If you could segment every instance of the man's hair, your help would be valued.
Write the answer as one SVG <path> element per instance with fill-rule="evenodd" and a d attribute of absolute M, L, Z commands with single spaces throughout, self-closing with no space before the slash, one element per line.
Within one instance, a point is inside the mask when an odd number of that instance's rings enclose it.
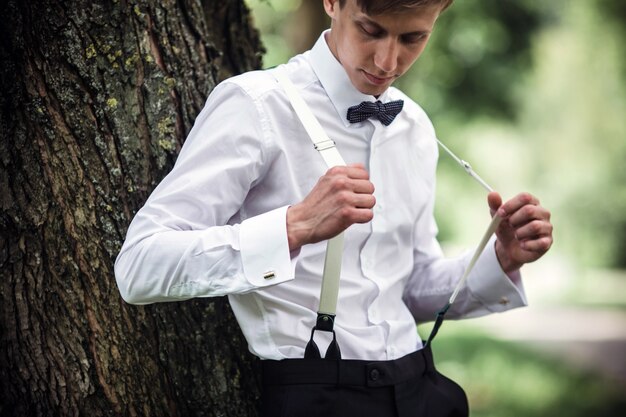
<path fill-rule="evenodd" d="M 453 0 L 356 0 L 357 4 L 361 9 L 365 13 L 372 16 L 387 13 L 395 13 L 405 11 L 406 9 L 431 6 L 442 6 L 442 11 L 450 6 Z M 345 6 L 346 0 L 339 0 L 339 4 L 342 9 Z"/>

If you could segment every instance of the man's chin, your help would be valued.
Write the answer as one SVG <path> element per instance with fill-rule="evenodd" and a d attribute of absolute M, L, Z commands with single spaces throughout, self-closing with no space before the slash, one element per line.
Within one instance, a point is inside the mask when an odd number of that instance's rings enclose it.
<path fill-rule="evenodd" d="M 383 93 L 388 87 L 388 85 L 373 85 L 369 83 L 363 82 L 353 83 L 357 90 L 363 94 L 377 96 Z"/>
<path fill-rule="evenodd" d="M 376 96 L 378 96 L 385 92 L 391 85 L 395 79 L 391 80 L 387 79 L 380 79 L 369 77 L 362 73 L 357 88 L 361 93 Z"/>
<path fill-rule="evenodd" d="M 388 89 L 389 85 L 385 85 L 384 87 L 378 86 L 374 87 L 370 86 L 366 86 L 359 90 L 361 93 L 374 96 L 377 97 L 384 93 L 387 89 Z"/>

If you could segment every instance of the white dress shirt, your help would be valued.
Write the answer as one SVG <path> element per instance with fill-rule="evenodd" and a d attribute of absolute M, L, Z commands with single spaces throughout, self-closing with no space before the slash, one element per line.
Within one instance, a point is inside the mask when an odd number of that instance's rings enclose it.
<path fill-rule="evenodd" d="M 297 253 L 289 253 L 286 230 L 286 211 L 289 205 L 301 202 L 328 168 L 309 140 L 272 70 L 249 72 L 224 81 L 214 89 L 188 137 L 171 173 L 159 184 L 130 225 L 125 242 L 115 264 L 116 279 L 123 298 L 130 303 L 138 304 L 227 295 L 252 352 L 264 359 L 302 358 L 316 318 L 326 243 L 306 245 Z M 312 50 L 292 58 L 285 66 L 286 72 L 348 163 L 364 163 L 377 190 L 373 221 L 351 226 L 345 233 L 345 244 L 335 329 L 343 359 L 388 360 L 403 356 L 422 347 L 415 323 L 434 319 L 435 314 L 446 302 L 472 254 L 445 260 L 436 239 L 437 229 L 433 215 L 436 164 L 438 153 L 434 130 L 425 112 L 414 102 L 392 86 L 379 98 L 382 102 L 404 99 L 404 109 L 387 128 L 374 119 L 352 124 L 345 117 L 349 106 L 376 99 L 357 91 L 321 36 Z M 479 260 L 448 316 L 469 317 L 526 305 L 521 283 L 514 284 L 502 271 L 495 256 L 494 245 L 490 244 Z"/>

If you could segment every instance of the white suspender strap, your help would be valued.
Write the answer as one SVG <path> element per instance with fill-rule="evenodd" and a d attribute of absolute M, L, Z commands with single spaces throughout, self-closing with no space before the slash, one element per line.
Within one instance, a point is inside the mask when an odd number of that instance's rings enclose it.
<path fill-rule="evenodd" d="M 331 139 L 327 135 L 298 92 L 281 67 L 277 67 L 275 73 L 276 77 L 286 92 L 294 110 L 304 126 L 311 140 L 329 167 L 341 165 L 346 165 Z M 343 233 L 328 241 L 318 316 L 317 326 L 324 331 L 324 323 L 320 323 L 320 316 L 329 320 L 334 320 L 336 309 L 339 286 L 339 279 L 341 267 L 341 261 L 343 250 Z M 425 345 L 430 344 L 443 320 L 443 316 L 454 302 L 459 292 L 464 285 L 467 278 L 490 238 L 499 225 L 502 219 L 495 215 L 491 221 L 462 276 L 458 282 L 447 304 L 438 314 L 435 326 Z M 440 146 L 456 160 L 465 170 L 469 174 L 485 188 L 489 191 L 493 191 L 472 169 L 469 163 L 460 159 L 449 150 L 444 144 L 437 140 Z M 332 330 L 332 323 L 329 323 L 329 330 Z"/>
<path fill-rule="evenodd" d="M 475 265 L 478 259 L 484 250 L 489 240 L 500 224 L 503 219 L 495 214 L 490 223 L 474 253 L 462 277 L 458 282 L 451 297 L 449 298 L 448 305 L 452 305 L 466 281 L 469 274 Z"/>
<path fill-rule="evenodd" d="M 457 283 L 454 290 L 447 303 L 442 309 L 437 312 L 435 323 L 427 340 L 424 346 L 429 346 L 436 335 L 444 319 L 445 315 L 451 306 L 455 301 L 460 291 L 465 284 L 466 280 L 478 259 L 482 253 L 491 237 L 495 232 L 502 221 L 501 217 L 494 215 L 490 223 L 463 274 L 461 278 Z M 475 173 L 469 163 L 459 158 L 446 146 L 437 138 L 438 144 L 473 178 L 489 192 L 494 191 L 482 178 Z"/>
<path fill-rule="evenodd" d="M 336 166 L 342 166 L 346 165 L 343 159 L 335 146 L 335 142 L 329 138 L 320 124 L 300 95 L 296 88 L 287 76 L 282 68 L 278 67 L 275 71 L 275 76 L 285 91 L 298 117 L 302 123 L 309 137 L 329 168 Z M 325 261 L 318 313 L 324 315 L 327 321 L 334 320 L 337 305 L 343 248 L 343 232 L 328 241 Z M 328 324 L 332 331 L 332 322 Z"/>
<path fill-rule="evenodd" d="M 302 98 L 296 88 L 286 75 L 283 68 L 277 67 L 275 73 L 276 77 L 284 89 L 298 117 L 301 121 L 315 147 L 323 158 L 329 168 L 336 166 L 344 166 L 346 164 L 335 146 L 335 142 L 329 138 L 317 119 Z"/>
<path fill-rule="evenodd" d="M 467 278 L 479 257 L 482 253 L 491 237 L 498 227 L 502 219 L 498 216 L 494 216 L 483 236 L 470 261 L 464 272 L 463 276 L 458 282 L 449 300 L 448 305 L 453 304 L 459 292 L 464 285 Z M 438 139 L 436 139 L 441 148 L 445 151 L 474 179 L 489 192 L 494 190 L 479 176 L 474 172 L 470 164 L 456 156 L 453 152 Z"/>

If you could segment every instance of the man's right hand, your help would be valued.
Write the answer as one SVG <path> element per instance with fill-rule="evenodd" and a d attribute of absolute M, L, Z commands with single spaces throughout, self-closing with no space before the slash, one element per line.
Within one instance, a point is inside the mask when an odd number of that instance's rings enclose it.
<path fill-rule="evenodd" d="M 339 166 L 329 169 L 303 201 L 290 207 L 287 212 L 287 231 L 290 251 L 298 250 L 305 244 L 315 243 L 332 238 L 342 232 L 351 225 L 355 223 L 368 223 L 373 217 L 373 208 L 375 204 L 374 186 L 369 180 L 369 175 L 362 164 L 353 164 L 346 166 Z"/>

